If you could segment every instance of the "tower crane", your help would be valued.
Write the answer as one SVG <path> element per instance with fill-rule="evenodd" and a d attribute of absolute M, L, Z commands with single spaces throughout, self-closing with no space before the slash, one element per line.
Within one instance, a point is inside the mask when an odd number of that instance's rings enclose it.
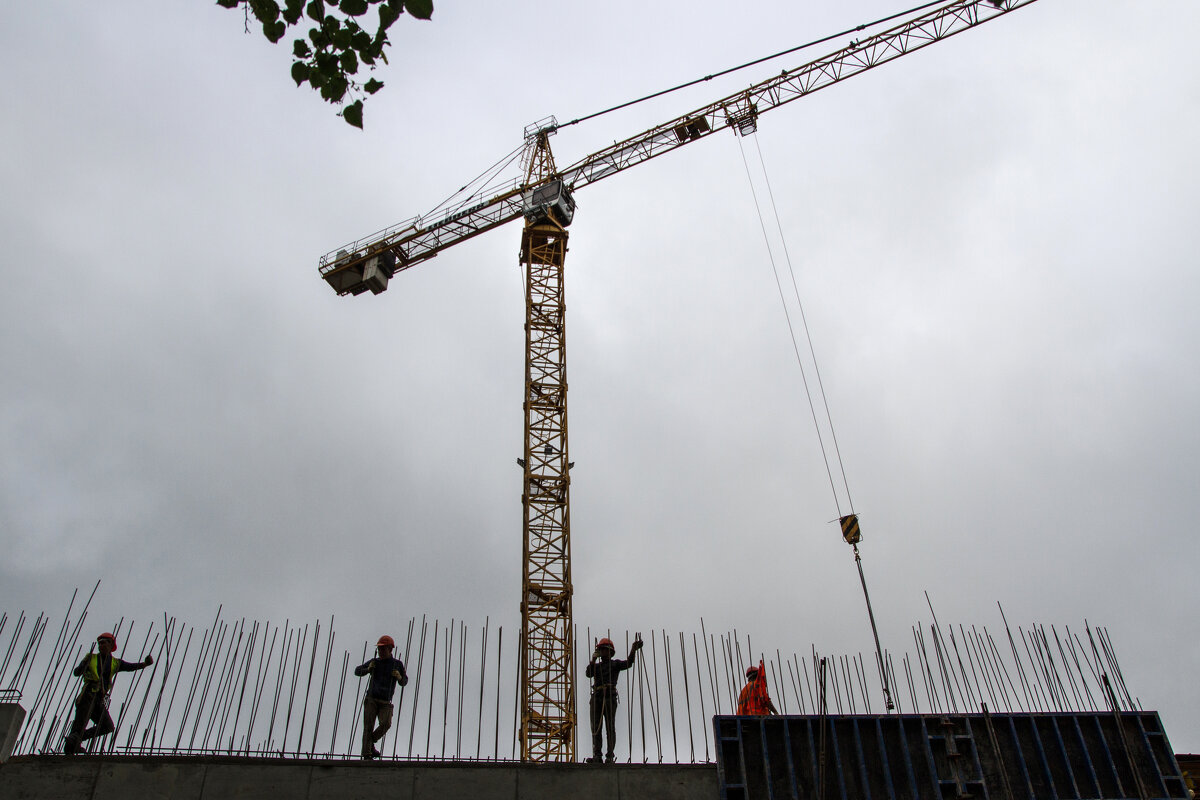
<path fill-rule="evenodd" d="M 525 363 L 523 477 L 523 547 L 520 718 L 521 758 L 533 761 L 573 761 L 576 719 L 570 543 L 566 354 L 563 281 L 568 232 L 575 210 L 574 194 L 581 188 L 727 128 L 742 136 L 755 132 L 759 115 L 1026 6 L 1037 0 L 953 0 L 935 7 L 923 6 L 919 14 L 882 32 L 854 41 L 837 51 L 608 146 L 560 170 L 556 165 L 549 139 L 561 127 L 553 117 L 525 128 L 521 176 L 500 188 L 489 200 L 463 204 L 432 219 L 417 217 L 341 247 L 319 259 L 319 274 L 340 295 L 384 292 L 396 273 L 432 258 L 447 248 L 514 220 L 524 218 L 519 259 L 525 270 Z"/>

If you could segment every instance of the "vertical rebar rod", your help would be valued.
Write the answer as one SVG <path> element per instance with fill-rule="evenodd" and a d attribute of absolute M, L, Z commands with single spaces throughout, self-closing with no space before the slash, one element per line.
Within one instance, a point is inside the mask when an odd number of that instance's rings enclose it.
<path fill-rule="evenodd" d="M 1086 677 L 1083 672 L 1076 646 L 1078 641 L 1078 637 L 1071 633 L 1069 627 L 1066 627 L 1066 634 L 1068 641 L 1068 646 L 1072 656 L 1072 660 L 1080 677 L 1080 683 L 1088 700 L 1091 710 L 1096 710 L 1097 706 L 1094 698 L 1090 691 Z M 1079 643 L 1080 649 L 1082 651 L 1082 643 Z M 1084 653 L 1084 658 L 1086 662 L 1086 653 Z"/>
<path fill-rule="evenodd" d="M 266 680 L 269 669 L 269 660 L 268 649 L 273 654 L 280 626 L 276 625 L 274 633 L 271 633 L 270 644 L 268 648 L 267 634 L 270 630 L 270 621 L 268 620 L 264 628 L 256 673 L 255 684 L 253 689 L 246 734 L 246 752 L 249 753 L 255 724 L 258 719 L 258 712 L 266 687 Z"/>
<path fill-rule="evenodd" d="M 651 670 L 647 670 L 647 681 L 652 675 L 653 681 L 653 692 L 649 694 L 652 716 L 654 724 L 653 729 L 658 755 L 658 762 L 662 762 L 663 753 L 662 742 L 661 707 L 658 673 L 658 662 L 656 642 L 656 630 L 651 628 Z"/>
<path fill-rule="evenodd" d="M 476 759 L 481 759 L 481 741 L 483 718 L 483 708 L 485 685 L 485 668 L 487 660 L 487 642 L 490 616 L 485 616 L 485 622 L 481 635 L 480 670 L 479 701 L 477 723 L 477 738 Z"/>
<path fill-rule="evenodd" d="M 1027 707 L 1030 711 L 1034 711 L 1035 703 L 1028 682 L 1024 673 L 1011 631 L 1011 628 L 1007 620 L 1001 604 L 997 602 L 1006 631 L 1013 657 L 1016 671 L 1026 700 Z"/>
<path fill-rule="evenodd" d="M 348 739 L 346 751 L 348 754 L 361 753 L 361 747 L 355 747 L 356 732 L 361 740 L 361 729 L 357 726 L 361 725 L 365 726 L 365 716 L 364 709 L 366 687 L 360 696 L 358 689 L 364 687 L 364 677 L 359 677 L 353 696 L 353 705 L 348 726 Z M 363 645 L 360 664 L 368 664 L 368 642 L 363 641 Z M 367 678 L 365 684 L 369 688 L 369 678 Z"/>
<path fill-rule="evenodd" d="M 276 682 L 270 721 L 264 746 L 264 751 L 274 751 L 273 743 L 276 726 L 276 721 L 282 695 L 282 689 L 286 674 L 286 666 L 292 643 L 299 640 L 299 630 L 293 631 L 290 627 L 290 619 L 285 619 L 285 638 L 283 647 L 280 651 L 280 655 L 276 672 Z"/>
<path fill-rule="evenodd" d="M 693 726 L 690 699 L 690 690 L 687 665 L 686 650 L 686 644 L 683 631 L 679 631 L 679 635 L 680 643 L 679 650 L 681 657 L 681 661 L 683 672 L 683 682 L 685 698 L 685 705 L 688 723 L 690 763 L 695 763 L 695 747 Z"/>
<path fill-rule="evenodd" d="M 413 683 L 414 700 L 412 710 L 412 717 L 410 723 L 410 733 L 407 757 L 411 759 L 413 745 L 415 737 L 415 728 L 417 713 L 419 708 L 421 679 L 423 670 L 424 652 L 427 633 L 427 623 L 426 616 L 422 615 L 421 634 L 419 643 L 416 678 Z"/>
<path fill-rule="evenodd" d="M 230 640 L 230 650 L 226 655 L 214 695 L 214 703 L 201 747 L 206 750 L 209 736 L 216 727 L 217 737 L 215 745 L 219 750 L 222 732 L 225 724 L 228 707 L 226 699 L 231 696 L 231 690 L 235 673 L 238 667 L 238 655 L 241 651 L 242 641 L 245 635 L 245 617 L 235 625 Z"/>
<path fill-rule="evenodd" d="M 455 620 L 452 618 L 446 630 L 446 649 L 444 655 L 444 673 L 442 724 L 442 738 L 440 758 L 445 758 L 446 750 L 446 739 L 450 704 L 449 704 L 452 668 L 456 630 L 455 625 Z"/>
<path fill-rule="evenodd" d="M 429 695 L 429 707 L 427 721 L 427 734 L 425 746 L 425 756 L 430 758 L 430 750 L 434 701 L 433 693 L 437 682 L 436 678 L 437 658 L 440 628 L 439 622 L 436 618 L 433 624 L 434 637 L 429 684 L 430 688 Z"/>
<path fill-rule="evenodd" d="M 496 692 L 495 715 L 495 729 L 493 755 L 497 761 L 499 758 L 498 745 L 500 724 L 502 673 L 503 631 L 503 626 L 498 626 L 497 649 L 497 673 Z"/>
<path fill-rule="evenodd" d="M 912 679 L 912 674 L 908 654 L 905 654 L 902 660 L 910 693 L 910 700 L 913 706 L 915 713 L 920 713 L 918 699 L 915 688 L 915 685 Z"/>
<path fill-rule="evenodd" d="M 705 762 L 709 761 L 709 748 L 707 716 L 704 700 L 704 689 L 700 667 L 699 659 L 697 637 L 693 631 L 693 644 L 694 662 L 696 666 L 698 692 L 701 708 L 701 727 L 704 734 L 705 756 Z"/>
<path fill-rule="evenodd" d="M 327 639 L 326 654 L 318 700 L 316 718 L 314 724 L 310 754 L 315 753 L 317 739 L 324 703 L 325 693 L 335 636 L 334 626 L 334 615 L 331 616 Z"/>
<path fill-rule="evenodd" d="M 392 758 L 396 758 L 401 727 L 401 713 L 407 693 L 407 685 L 400 687 L 396 710 L 394 717 L 393 725 L 396 730 L 392 737 L 392 749 L 391 754 Z M 404 655 L 405 673 L 406 677 L 411 666 L 412 641 L 416 622 L 415 615 L 409 619 L 406 633 Z M 414 714 L 416 702 L 413 702 L 414 709 L 410 710 L 410 715 Z"/>

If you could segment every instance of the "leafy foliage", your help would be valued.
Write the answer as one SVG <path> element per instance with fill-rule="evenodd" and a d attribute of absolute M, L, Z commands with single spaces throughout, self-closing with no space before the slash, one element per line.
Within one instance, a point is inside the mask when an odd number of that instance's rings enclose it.
<path fill-rule="evenodd" d="M 306 37 L 293 39 L 291 75 L 298 87 L 307 82 L 325 101 L 342 107 L 340 114 L 348 124 L 362 129 L 363 98 L 378 92 L 385 84 L 373 77 L 361 84 L 356 77 L 365 65 L 371 72 L 381 63 L 387 64 L 386 48 L 391 44 L 387 36 L 388 29 L 405 12 L 418 19 L 429 20 L 433 12 L 432 0 L 215 0 L 219 6 L 230 9 L 243 7 L 248 25 L 251 14 L 259 22 L 264 36 L 272 43 L 278 43 L 291 27 L 301 25 L 306 19 L 311 24 Z M 376 22 L 366 19 L 373 6 L 376 12 Z"/>

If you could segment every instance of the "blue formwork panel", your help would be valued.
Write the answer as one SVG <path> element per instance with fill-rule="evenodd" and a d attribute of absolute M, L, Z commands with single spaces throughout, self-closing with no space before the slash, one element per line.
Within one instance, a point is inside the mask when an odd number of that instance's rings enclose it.
<path fill-rule="evenodd" d="M 1002 800 L 1152 800 L 1189 797 L 1182 776 L 1157 712 L 922 715 L 918 714 L 743 717 L 714 716 L 721 800 L 965 800 L 971 798 Z"/>

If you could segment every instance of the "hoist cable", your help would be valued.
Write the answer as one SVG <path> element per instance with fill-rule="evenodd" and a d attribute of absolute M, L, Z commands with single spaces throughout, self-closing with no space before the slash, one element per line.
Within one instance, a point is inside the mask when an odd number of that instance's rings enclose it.
<path fill-rule="evenodd" d="M 790 312 L 787 307 L 786 299 L 760 205 L 742 143 L 742 137 L 738 136 L 739 147 L 750 187 L 751 193 L 758 216 L 774 278 L 781 301 L 794 352 L 801 375 L 805 391 L 834 500 L 840 518 L 841 514 L 840 503 L 833 475 L 811 392 L 806 371 L 804 367 Z"/>
<path fill-rule="evenodd" d="M 521 144 L 496 162 L 449 196 L 423 215 L 427 217 L 433 215 L 449 204 L 451 200 L 482 180 L 486 178 L 481 188 L 474 191 L 460 202 L 460 205 L 469 201 L 479 194 L 501 171 L 506 169 L 522 153 L 525 144 Z"/>
<path fill-rule="evenodd" d="M 745 137 L 738 136 L 739 148 L 747 175 L 772 269 L 804 386 L 839 518 L 845 523 L 831 467 L 818 420 L 814 401 L 800 352 L 796 335 L 780 279 L 778 270 L 744 148 L 740 141 Z M 855 516 L 844 465 L 838 444 L 826 393 L 821 380 L 814 348 L 791 260 L 761 147 L 756 138 L 755 143 L 763 176 L 792 283 L 795 296 L 813 364 L 847 501 L 850 506 L 850 517 Z M 855 561 L 863 593 L 876 650 L 876 659 L 887 711 L 893 711 L 894 707 L 876 622 L 857 543 L 851 539 Z"/>
<path fill-rule="evenodd" d="M 759 141 L 755 135 L 754 140 L 769 198 L 771 203 L 780 240 L 790 276 L 797 306 L 799 311 L 828 425 L 850 512 L 854 514 L 854 508 L 839 444 L 826 393 L 824 389 L 815 350 L 807 321 L 786 239 L 783 232 L 782 225 L 765 162 Z"/>
<path fill-rule="evenodd" d="M 787 55 L 824 43 L 834 39 L 871 28 L 899 18 L 907 16 L 934 6 L 943 4 L 946 0 L 936 0 L 913 7 L 908 10 L 894 13 L 871 22 L 858 25 L 791 48 L 732 67 L 662 90 L 575 119 L 557 126 L 561 128 L 570 126 L 705 82 Z"/>

